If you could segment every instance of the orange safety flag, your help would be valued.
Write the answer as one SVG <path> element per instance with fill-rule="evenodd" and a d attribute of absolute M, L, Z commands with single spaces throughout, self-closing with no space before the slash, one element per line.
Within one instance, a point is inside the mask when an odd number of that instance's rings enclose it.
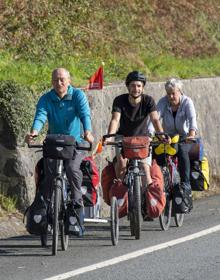
<path fill-rule="evenodd" d="M 88 89 L 92 90 L 96 90 L 103 89 L 104 80 L 103 75 L 104 77 L 103 72 L 104 72 L 103 70 L 103 66 L 101 66 L 91 77 L 89 80 L 89 84 L 87 88 Z"/>
<path fill-rule="evenodd" d="M 101 154 L 103 149 L 102 140 L 100 140 L 97 144 L 95 148 L 92 153 L 92 158 L 95 158 L 97 154 Z"/>

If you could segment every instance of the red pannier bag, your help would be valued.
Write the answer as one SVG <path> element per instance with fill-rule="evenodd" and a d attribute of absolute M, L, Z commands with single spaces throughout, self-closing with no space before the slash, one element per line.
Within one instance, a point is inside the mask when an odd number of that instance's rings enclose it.
<path fill-rule="evenodd" d="M 119 218 L 121 218 L 127 215 L 128 211 L 128 190 L 126 186 L 119 180 L 117 180 L 111 187 L 109 193 L 109 199 L 111 200 L 112 197 L 115 196 L 117 200 L 118 210 L 119 214 Z"/>
<path fill-rule="evenodd" d="M 83 174 L 83 180 L 81 189 L 82 189 L 83 196 L 84 206 L 93 206 L 96 204 L 97 200 L 97 192 L 99 185 L 99 172 L 95 162 L 92 158 L 93 157 L 87 157 L 82 160 L 81 167 L 80 167 Z"/>
<path fill-rule="evenodd" d="M 114 166 L 113 162 L 108 162 L 108 164 L 102 171 L 101 177 L 101 181 L 103 196 L 104 201 L 110 206 L 110 204 L 109 191 L 111 187 L 113 184 L 114 180 L 116 177 Z"/>
<path fill-rule="evenodd" d="M 156 162 L 156 159 L 152 161 L 151 171 L 151 175 L 153 182 L 151 185 L 149 185 L 145 193 L 146 197 L 146 215 L 150 217 L 151 218 L 155 218 L 159 217 L 163 210 L 165 206 L 166 202 L 166 196 L 164 190 L 164 184 L 163 175 L 161 170 L 159 166 Z"/>
<path fill-rule="evenodd" d="M 143 159 L 148 157 L 149 151 L 149 146 L 150 142 L 148 137 L 146 136 L 134 136 L 132 137 L 124 137 L 122 141 L 123 153 L 124 158 L 133 159 Z"/>

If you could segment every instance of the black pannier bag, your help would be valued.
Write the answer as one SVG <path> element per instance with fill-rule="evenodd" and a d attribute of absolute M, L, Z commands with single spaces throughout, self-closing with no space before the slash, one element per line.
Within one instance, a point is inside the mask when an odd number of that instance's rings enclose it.
<path fill-rule="evenodd" d="M 184 192 L 183 187 L 182 189 L 181 184 L 175 184 L 173 190 L 173 197 L 174 195 L 173 204 L 175 213 L 181 213 L 179 214 L 187 213 L 190 205 L 190 203 L 185 193 Z"/>
<path fill-rule="evenodd" d="M 83 196 L 84 206 L 89 207 L 94 206 L 97 202 L 98 195 L 97 193 L 99 185 L 99 172 L 94 160 L 90 157 L 86 157 L 82 162 L 80 167 L 83 174 L 83 180 L 81 189 L 82 189 Z"/>
<path fill-rule="evenodd" d="M 47 233 L 48 225 L 48 202 L 45 201 L 42 194 L 38 192 L 35 197 L 35 198 L 33 202 L 27 209 L 25 213 L 26 219 L 26 228 L 29 233 L 38 235 L 45 234 Z"/>
<path fill-rule="evenodd" d="M 50 134 L 46 136 L 46 137 L 43 144 L 43 157 L 45 158 L 58 159 L 74 159 L 75 154 L 76 142 L 74 137 L 69 135 L 54 134 Z"/>

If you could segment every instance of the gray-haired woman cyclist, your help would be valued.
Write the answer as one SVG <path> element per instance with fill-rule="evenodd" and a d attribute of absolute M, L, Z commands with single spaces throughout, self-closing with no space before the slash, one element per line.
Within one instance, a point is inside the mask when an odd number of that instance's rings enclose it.
<path fill-rule="evenodd" d="M 162 97 L 159 101 L 157 105 L 157 109 L 161 120 L 164 131 L 170 135 L 178 134 L 182 137 L 188 141 L 191 139 L 195 138 L 198 129 L 197 124 L 195 107 L 191 98 L 185 95 L 184 94 L 182 89 L 183 85 L 179 79 L 171 78 L 165 84 L 166 96 Z M 188 205 L 186 205 L 186 212 L 189 212 L 193 207 L 192 202 L 192 198 L 190 180 L 190 166 L 189 151 L 192 145 L 187 145 L 184 143 L 180 143 L 177 155 L 178 159 L 178 163 L 182 188 L 188 201 Z"/>

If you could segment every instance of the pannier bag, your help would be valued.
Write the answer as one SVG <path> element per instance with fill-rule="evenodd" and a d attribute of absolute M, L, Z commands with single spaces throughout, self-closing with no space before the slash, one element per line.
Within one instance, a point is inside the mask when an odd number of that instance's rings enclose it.
<path fill-rule="evenodd" d="M 190 144 L 191 146 L 191 148 L 189 152 L 189 157 L 191 161 L 199 161 L 203 159 L 203 144 L 201 138 L 197 138 L 195 143 Z"/>
<path fill-rule="evenodd" d="M 150 142 L 148 137 L 146 136 L 136 136 L 132 137 L 123 137 L 122 144 L 123 150 L 123 154 L 124 158 L 133 159 L 143 159 L 148 157 L 149 151 L 149 146 Z"/>
<path fill-rule="evenodd" d="M 43 143 L 43 158 L 60 159 L 74 159 L 76 143 L 74 137 L 69 135 L 53 134 L 48 134 L 45 139 Z"/>
<path fill-rule="evenodd" d="M 96 204 L 98 195 L 97 196 L 97 192 L 99 185 L 99 174 L 98 169 L 96 165 L 94 160 L 90 157 L 85 157 L 87 158 L 84 158 L 81 164 L 81 170 L 83 174 L 83 180 L 81 189 L 82 189 L 83 196 L 84 206 L 93 206 Z"/>
<path fill-rule="evenodd" d="M 115 181 L 111 187 L 109 191 L 109 199 L 111 202 L 111 199 L 114 195 L 116 197 L 117 201 L 118 208 L 119 218 L 121 218 L 127 215 L 128 211 L 128 190 L 126 186 L 119 180 L 115 180 Z"/>
<path fill-rule="evenodd" d="M 102 170 L 101 178 L 101 182 L 103 194 L 103 198 L 106 203 L 110 206 L 110 204 L 109 191 L 113 183 L 116 178 L 115 170 L 114 167 L 114 163 L 109 161 L 107 166 Z"/>
<path fill-rule="evenodd" d="M 41 193 L 39 192 L 38 192 L 35 197 L 33 203 L 29 206 L 25 212 L 26 220 L 26 228 L 29 233 L 38 235 L 45 234 L 47 233 L 48 223 L 48 204 L 44 199 Z"/>
<path fill-rule="evenodd" d="M 161 170 L 159 166 L 156 162 L 157 161 L 153 160 L 151 168 L 151 175 L 153 182 L 153 183 L 148 186 L 145 191 L 143 195 L 143 200 L 145 203 L 145 205 L 143 205 L 143 216 L 148 216 L 151 218 L 155 218 L 159 217 L 163 210 L 165 206 L 166 202 L 166 195 L 164 191 L 164 184 L 163 175 Z"/>
<path fill-rule="evenodd" d="M 162 143 L 156 146 L 153 146 L 152 158 L 155 159 L 156 159 L 157 163 L 161 166 L 165 165 L 165 159 L 166 155 L 168 155 L 173 156 L 177 154 L 178 150 L 179 135 L 174 135 L 176 136 L 171 137 L 171 144 L 164 144 Z M 156 137 L 154 137 L 153 142 L 157 142 L 159 139 Z"/>
<path fill-rule="evenodd" d="M 190 204 L 188 197 L 185 193 L 181 185 L 182 184 L 176 184 L 178 185 L 174 185 L 173 192 L 174 199 L 173 202 L 174 212 L 176 213 L 183 214 L 188 212 Z"/>
<path fill-rule="evenodd" d="M 82 212 L 80 208 L 73 208 L 71 204 L 68 204 L 66 210 L 65 215 L 65 219 L 64 226 L 65 234 L 72 234 L 77 236 L 80 237 L 83 235 L 84 230 L 83 219 L 84 215 L 84 211 L 83 210 Z"/>
<path fill-rule="evenodd" d="M 44 160 L 42 157 L 37 163 L 35 167 L 34 178 L 35 178 L 36 192 L 39 191 L 40 186 L 42 181 L 44 177 Z"/>
<path fill-rule="evenodd" d="M 201 191 L 208 190 L 209 186 L 209 167 L 208 160 L 206 157 L 202 157 L 204 158 L 200 161 L 195 161 L 191 162 L 191 170 L 190 179 L 191 187 L 193 191 Z"/>

